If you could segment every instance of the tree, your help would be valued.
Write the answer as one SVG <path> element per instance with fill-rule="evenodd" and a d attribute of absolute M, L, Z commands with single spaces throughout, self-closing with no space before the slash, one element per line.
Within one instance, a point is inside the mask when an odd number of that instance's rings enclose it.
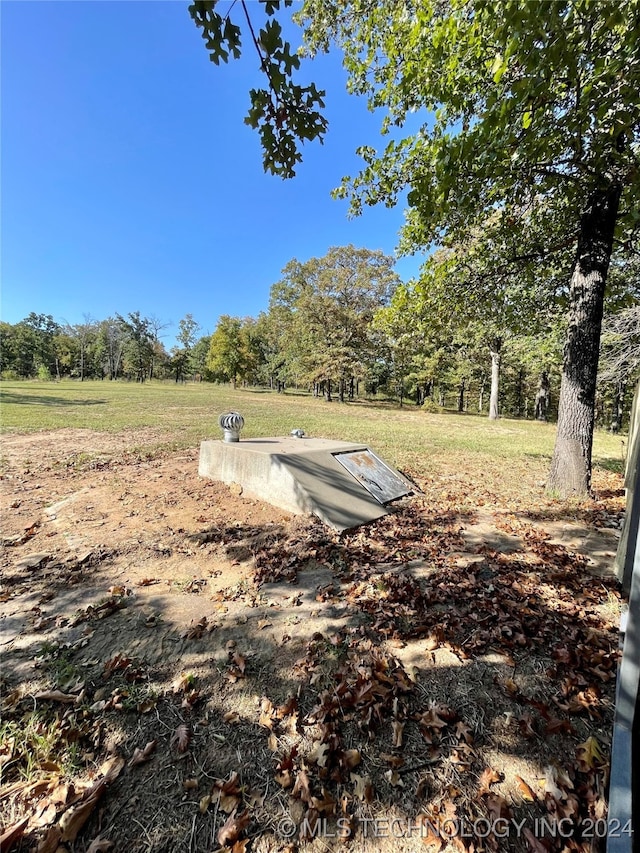
<path fill-rule="evenodd" d="M 131 371 L 135 375 L 136 381 L 143 383 L 147 377 L 151 378 L 156 351 L 153 346 L 157 341 L 150 320 L 140 316 L 140 311 L 128 313 L 128 320 L 117 313 L 116 317 L 127 340 L 124 350 L 124 355 Z"/>
<path fill-rule="evenodd" d="M 378 334 L 372 323 L 376 312 L 388 303 L 400 280 L 393 270 L 394 261 L 383 252 L 350 246 L 330 248 L 325 256 L 302 263 L 294 259 L 285 266 L 282 279 L 271 288 L 270 311 L 279 317 L 282 324 L 282 345 L 289 368 L 317 387 L 321 385 L 329 402 L 335 386 L 340 400 L 344 401 L 346 393 L 353 398 L 355 381 L 365 375 L 367 368 L 377 356 Z"/>
<path fill-rule="evenodd" d="M 117 379 L 121 369 L 124 352 L 127 339 L 127 330 L 126 325 L 119 321 L 118 317 L 110 317 L 103 321 L 99 325 L 98 338 L 100 346 L 106 360 L 106 373 L 111 381 Z"/>
<path fill-rule="evenodd" d="M 177 339 L 181 346 L 176 346 L 172 348 L 172 354 L 171 363 L 172 367 L 175 372 L 175 381 L 179 382 L 190 369 L 191 352 L 196 342 L 197 333 L 200 327 L 189 312 L 178 323 L 179 328 Z"/>
<path fill-rule="evenodd" d="M 235 389 L 238 381 L 247 378 L 253 366 L 251 355 L 248 345 L 247 326 L 253 321 L 249 318 L 245 319 L 228 315 L 222 315 L 219 319 L 217 326 L 211 337 L 207 361 L 207 366 L 216 380 L 230 381 Z"/>
<path fill-rule="evenodd" d="M 372 109 L 385 108 L 382 133 L 404 126 L 410 113 L 425 115 L 418 133 L 390 141 L 380 153 L 368 145 L 358 149 L 366 164 L 359 176 L 344 179 L 337 195 L 350 197 L 354 214 L 365 204 L 394 204 L 406 190 L 409 209 L 402 247 L 421 250 L 442 239 L 459 240 L 497 210 L 504 233 L 519 227 L 523 209 L 545 239 L 537 246 L 523 233 L 523 249 L 529 257 L 544 257 L 550 246 L 571 245 L 575 253 L 569 288 L 569 315 L 564 351 L 557 438 L 547 487 L 563 494 L 586 494 L 590 489 L 595 390 L 605 286 L 614 240 L 633 241 L 640 221 L 635 203 L 640 185 L 638 158 L 640 122 L 640 17 L 638 0 L 602 4 L 584 0 L 563 0 L 543 6 L 521 0 L 497 4 L 483 0 L 453 0 L 449 3 L 352 0 L 306 0 L 297 19 L 305 24 L 309 55 L 336 43 L 342 48 L 351 92 L 367 96 Z M 216 32 L 210 31 L 213 49 L 217 48 Z"/>

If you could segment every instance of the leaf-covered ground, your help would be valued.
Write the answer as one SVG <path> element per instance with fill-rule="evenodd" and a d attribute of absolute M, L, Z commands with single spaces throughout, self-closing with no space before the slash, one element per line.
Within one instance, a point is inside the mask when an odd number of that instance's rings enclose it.
<path fill-rule="evenodd" d="M 3 537 L 0 600 L 2 635 L 1 850 L 76 851 L 318 851 L 343 847 L 354 850 L 577 851 L 602 850 L 618 643 L 619 595 L 610 571 L 624 502 L 619 476 L 596 471 L 596 500 L 574 505 L 547 500 L 540 485 L 545 462 L 533 463 L 527 481 L 443 460 L 426 471 L 407 471 L 424 491 L 375 524 L 339 536 L 312 519 L 298 518 L 198 477 L 196 450 L 140 457 L 141 436 L 62 430 L 6 438 L 2 482 Z"/>

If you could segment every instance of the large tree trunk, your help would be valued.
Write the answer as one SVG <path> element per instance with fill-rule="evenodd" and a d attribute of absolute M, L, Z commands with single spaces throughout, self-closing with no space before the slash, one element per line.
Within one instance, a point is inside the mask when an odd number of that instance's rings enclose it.
<path fill-rule="evenodd" d="M 491 362 L 491 380 L 489 410 L 489 419 L 497 419 L 499 415 L 498 407 L 499 384 L 501 359 L 502 339 L 496 338 L 490 342 Z"/>
<path fill-rule="evenodd" d="M 558 422 L 556 440 L 547 489 L 562 496 L 585 496 L 591 491 L 591 463 L 595 408 L 595 393 L 605 288 L 620 197 L 620 187 L 594 191 L 581 219 L 576 262 L 571 277 L 569 319 L 564 349 L 562 378 L 558 410 Z"/>

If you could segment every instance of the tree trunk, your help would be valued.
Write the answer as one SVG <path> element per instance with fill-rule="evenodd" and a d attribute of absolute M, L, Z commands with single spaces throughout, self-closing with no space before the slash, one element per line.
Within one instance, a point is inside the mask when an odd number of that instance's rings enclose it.
<path fill-rule="evenodd" d="M 479 391 L 478 402 L 478 412 L 482 414 L 484 403 L 484 398 L 485 388 L 486 382 L 484 373 L 482 373 Z"/>
<path fill-rule="evenodd" d="M 547 417 L 550 400 L 550 384 L 547 372 L 543 370 L 540 375 L 535 402 L 535 418 L 540 421 L 546 421 Z"/>
<path fill-rule="evenodd" d="M 502 339 L 496 338 L 490 342 L 491 364 L 491 380 L 489 410 L 489 419 L 493 420 L 498 418 L 499 414 L 498 409 L 498 402 Z"/>
<path fill-rule="evenodd" d="M 577 255 L 571 280 L 568 330 L 564 346 L 562 378 L 558 410 L 558 422 L 556 440 L 547 487 L 549 491 L 565 496 L 589 494 L 591 484 L 591 462 L 595 409 L 595 393 L 605 288 L 621 191 L 619 187 L 611 187 L 606 190 L 595 190 L 581 219 Z"/>
<path fill-rule="evenodd" d="M 523 393 L 524 375 L 524 371 L 521 367 L 518 372 L 516 395 L 516 413 L 518 418 L 521 418 L 523 414 Z"/>
<path fill-rule="evenodd" d="M 327 402 L 332 402 L 331 384 L 331 380 L 329 378 L 326 382 L 326 391 L 325 398 Z"/>
<path fill-rule="evenodd" d="M 464 410 L 466 382 L 464 378 L 459 385 L 458 408 L 458 412 L 462 413 Z"/>

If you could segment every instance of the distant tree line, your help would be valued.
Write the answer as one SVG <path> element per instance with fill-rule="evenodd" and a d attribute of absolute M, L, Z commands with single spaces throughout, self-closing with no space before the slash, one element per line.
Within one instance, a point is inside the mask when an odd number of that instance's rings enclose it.
<path fill-rule="evenodd" d="M 81 324 L 58 323 L 52 316 L 32 312 L 16 325 L 0 321 L 0 374 L 3 379 L 38 379 L 42 380 L 72 378 L 82 381 L 88 379 L 124 379 L 142 382 L 153 379 L 173 378 L 177 381 L 194 378 L 204 372 L 209 343 L 209 337 L 197 338 L 199 326 L 189 313 L 180 321 L 176 345 L 168 353 L 161 339 L 160 332 L 169 325 L 153 316 L 145 317 L 138 312 L 129 313 L 126 317 L 117 314 L 104 320 L 95 320 L 86 314 Z"/>
<path fill-rule="evenodd" d="M 99 321 L 86 317 L 80 324 L 58 324 L 51 316 L 32 313 L 16 325 L 0 322 L 0 367 L 3 378 L 74 379 L 207 381 L 307 392 L 330 401 L 350 402 L 361 398 L 382 397 L 436 411 L 444 409 L 542 420 L 555 420 L 561 379 L 563 326 L 567 294 L 552 280 L 564 281 L 561 261 L 546 269 L 536 268 L 537 286 L 523 287 L 524 270 L 517 281 L 492 269 L 491 276 L 484 277 L 485 255 L 475 256 L 473 244 L 435 254 L 418 281 L 403 284 L 393 270 L 394 260 L 381 252 L 347 246 L 330 249 L 324 257 L 301 262 L 293 258 L 283 269 L 281 279 L 272 285 L 268 309 L 255 317 L 220 316 L 212 336 L 199 336 L 198 324 L 189 313 L 180 322 L 176 345 L 167 353 L 159 334 L 168 324 L 136 312 Z M 615 260 L 609 278 L 609 310 L 604 319 L 596 410 L 598 423 L 618 432 L 625 425 L 635 381 L 640 377 L 640 310 L 637 297 L 640 290 L 637 261 Z"/>

